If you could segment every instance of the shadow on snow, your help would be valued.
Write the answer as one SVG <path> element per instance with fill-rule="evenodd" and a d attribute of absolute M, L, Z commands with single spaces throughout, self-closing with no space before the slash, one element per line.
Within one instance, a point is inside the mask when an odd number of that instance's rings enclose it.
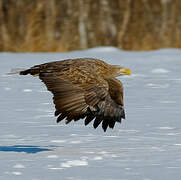
<path fill-rule="evenodd" d="M 54 150 L 44 147 L 38 146 L 22 145 L 16 145 L 12 146 L 0 146 L 0 151 L 7 152 L 20 152 L 31 153 L 31 154 L 40 152 L 45 151 L 52 151 Z"/>

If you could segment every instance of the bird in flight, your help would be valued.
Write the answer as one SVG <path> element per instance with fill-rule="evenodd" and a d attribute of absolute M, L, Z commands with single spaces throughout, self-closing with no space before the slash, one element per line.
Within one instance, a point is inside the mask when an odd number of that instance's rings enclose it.
<path fill-rule="evenodd" d="M 53 93 L 53 100 L 56 109 L 55 116 L 58 116 L 57 123 L 65 119 L 67 124 L 71 122 L 72 120 L 77 121 L 84 118 L 85 125 L 89 124 L 94 119 L 93 126 L 96 129 L 102 122 L 102 127 L 105 132 L 109 126 L 109 128 L 114 128 L 115 123 L 117 122 L 121 123 L 121 120 L 126 118 L 125 117 L 123 95 L 123 84 L 118 80 L 114 77 L 125 75 L 130 75 L 131 71 L 120 66 L 116 65 L 110 65 L 101 60 L 97 59 L 89 58 L 80 58 L 76 59 L 69 59 L 60 61 L 56 61 L 38 65 L 33 66 L 29 69 L 25 70 L 19 72 L 20 75 L 25 75 L 29 74 L 34 76 L 38 76 L 43 82 L 46 85 L 47 89 Z"/>

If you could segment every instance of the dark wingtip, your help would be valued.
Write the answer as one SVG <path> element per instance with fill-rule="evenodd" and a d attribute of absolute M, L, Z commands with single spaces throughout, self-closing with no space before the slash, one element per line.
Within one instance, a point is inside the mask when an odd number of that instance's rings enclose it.
<path fill-rule="evenodd" d="M 109 127 L 113 129 L 115 125 L 115 121 L 113 120 L 112 119 L 109 123 Z"/>
<path fill-rule="evenodd" d="M 125 119 L 125 112 L 123 108 L 122 113 L 122 118 Z"/>
<path fill-rule="evenodd" d="M 91 111 L 89 108 L 87 111 L 87 116 L 84 122 L 85 126 L 87 126 L 95 117 L 95 116 Z"/>
<path fill-rule="evenodd" d="M 94 119 L 93 127 L 96 129 L 102 121 L 103 119 L 103 117 L 99 116 L 97 117 L 96 117 L 95 121 Z"/>
<path fill-rule="evenodd" d="M 61 112 L 58 110 L 56 110 L 54 114 L 56 116 L 58 116 Z"/>
<path fill-rule="evenodd" d="M 102 125 L 102 127 L 104 131 L 105 133 L 108 127 L 108 123 L 109 124 L 108 120 L 103 120 Z"/>
<path fill-rule="evenodd" d="M 66 116 L 65 114 L 61 114 L 57 119 L 56 122 L 58 123 L 63 120 Z"/>

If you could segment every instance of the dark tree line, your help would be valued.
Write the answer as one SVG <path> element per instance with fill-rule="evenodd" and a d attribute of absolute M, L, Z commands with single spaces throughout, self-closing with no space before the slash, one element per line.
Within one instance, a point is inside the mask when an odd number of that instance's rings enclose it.
<path fill-rule="evenodd" d="M 28 51 L 32 52 L 37 51 L 65 51 L 79 49 L 84 49 L 89 47 L 102 46 L 115 46 L 122 49 L 131 50 L 146 50 L 169 47 L 176 48 L 181 48 L 181 0 L 0 0 L 0 51 L 8 51 L 23 52 Z"/>

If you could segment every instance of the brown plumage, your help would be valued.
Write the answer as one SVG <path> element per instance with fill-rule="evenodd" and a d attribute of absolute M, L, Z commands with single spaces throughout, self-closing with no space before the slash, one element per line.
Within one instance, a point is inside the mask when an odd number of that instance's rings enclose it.
<path fill-rule="evenodd" d="M 114 77 L 126 74 L 129 75 L 131 70 L 125 69 L 119 66 L 115 65 L 110 65 L 101 60 L 90 58 L 82 58 L 78 59 L 70 59 L 66 60 L 47 63 L 35 66 L 29 69 L 20 72 L 20 75 L 25 75 L 30 74 L 34 76 L 38 76 L 46 85 L 48 90 L 52 92 L 54 96 L 53 99 L 56 109 L 55 116 L 58 116 L 57 123 L 66 118 L 66 123 L 72 122 L 72 120 L 76 121 L 80 119 L 85 118 L 85 125 L 89 124 L 93 119 L 94 121 L 93 125 L 96 129 L 102 121 L 102 128 L 106 131 L 108 126 L 113 129 L 115 122 L 121 122 L 121 118 L 125 119 L 124 107 L 123 98 L 123 84 Z"/>

